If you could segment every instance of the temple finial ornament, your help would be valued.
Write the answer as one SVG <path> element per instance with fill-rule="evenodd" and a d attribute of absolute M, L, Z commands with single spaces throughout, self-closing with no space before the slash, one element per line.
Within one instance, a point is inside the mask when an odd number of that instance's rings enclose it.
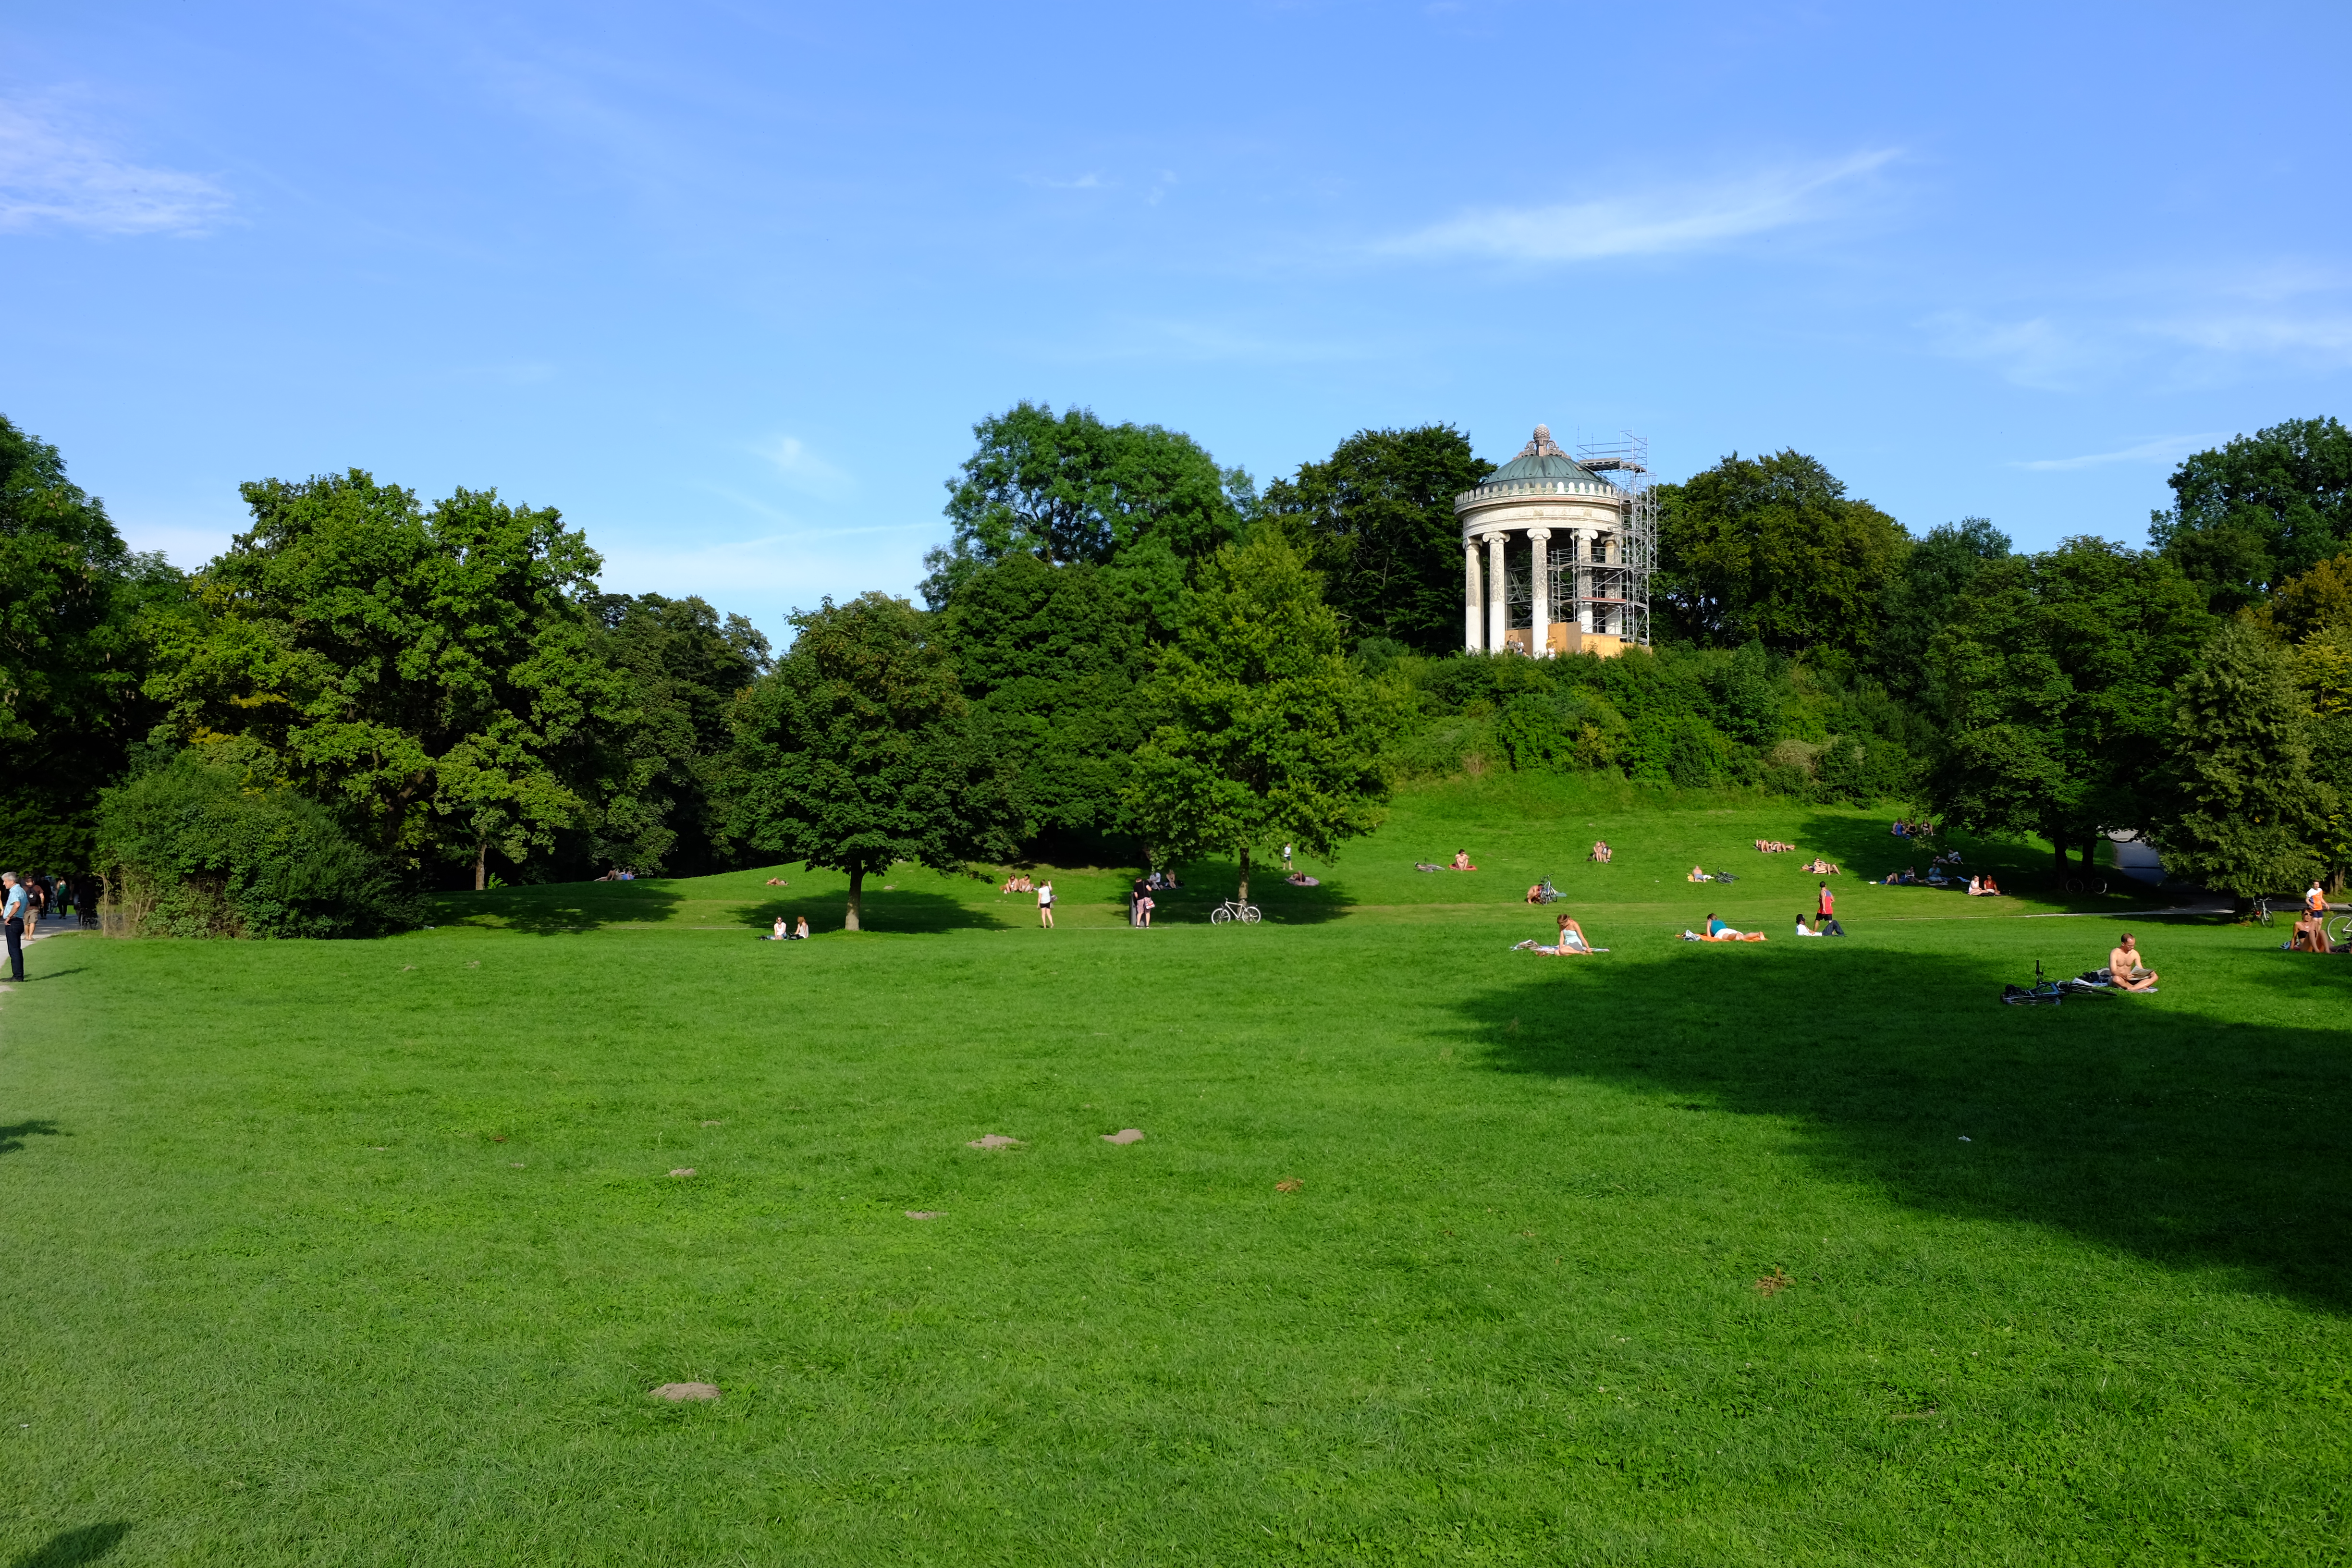
<path fill-rule="evenodd" d="M 1547 425 L 1539 425 L 1535 427 L 1532 438 L 1517 455 L 1520 458 L 1545 456 L 1566 456 L 1565 451 L 1555 443 Z"/>

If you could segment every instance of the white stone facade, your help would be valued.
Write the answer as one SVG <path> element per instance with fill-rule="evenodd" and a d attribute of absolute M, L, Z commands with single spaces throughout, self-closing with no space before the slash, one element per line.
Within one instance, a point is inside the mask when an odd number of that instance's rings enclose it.
<path fill-rule="evenodd" d="M 1538 658 L 1581 651 L 1609 655 L 1622 651 L 1627 626 L 1621 603 L 1609 593 L 1625 574 L 1605 569 L 1623 562 L 1622 539 L 1628 503 L 1624 491 L 1580 468 L 1553 442 L 1547 427 L 1540 425 L 1517 458 L 1454 503 L 1462 523 L 1465 556 L 1465 647 L 1467 651 L 1500 652 L 1509 647 Z M 1528 625 L 1515 627 L 1508 586 L 1514 577 L 1528 584 Z M 1552 592 L 1555 569 L 1560 583 L 1557 598 Z"/>

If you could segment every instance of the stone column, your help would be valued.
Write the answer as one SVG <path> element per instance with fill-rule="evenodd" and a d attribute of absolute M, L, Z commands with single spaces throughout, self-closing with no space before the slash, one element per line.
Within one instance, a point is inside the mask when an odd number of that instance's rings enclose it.
<path fill-rule="evenodd" d="M 1476 541 L 1465 541 L 1465 652 L 1482 652 L 1483 607 L 1480 568 Z"/>
<path fill-rule="evenodd" d="M 1589 602 L 1592 588 L 1590 561 L 1594 531 L 1589 528 L 1580 527 L 1573 531 L 1578 624 L 1582 631 L 1589 634 L 1594 630 L 1592 609 Z"/>
<path fill-rule="evenodd" d="M 1487 651 L 1499 653 L 1507 647 L 1507 575 L 1505 552 L 1507 532 L 1498 529 L 1485 536 L 1488 550 L 1486 591 L 1487 609 Z"/>
<path fill-rule="evenodd" d="M 1550 530 L 1532 527 L 1528 532 L 1531 546 L 1532 597 L 1530 651 L 1537 658 L 1549 657 L 1548 631 L 1549 620 L 1548 544 Z"/>

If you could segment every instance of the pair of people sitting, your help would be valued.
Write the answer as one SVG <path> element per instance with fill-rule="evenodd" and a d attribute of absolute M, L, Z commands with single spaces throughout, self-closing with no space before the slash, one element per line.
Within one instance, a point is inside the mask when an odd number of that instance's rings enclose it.
<path fill-rule="evenodd" d="M 1706 918 L 1704 934 L 1686 930 L 1683 934 L 1685 941 L 1727 942 L 1762 942 L 1768 940 L 1762 932 L 1744 932 L 1731 927 L 1711 912 Z"/>
<path fill-rule="evenodd" d="M 1761 853 L 1795 852 L 1797 846 L 1775 840 L 1759 839 L 1753 842 L 1756 848 Z"/>
<path fill-rule="evenodd" d="M 1589 853 L 1588 859 L 1594 862 L 1607 863 L 1612 858 L 1613 851 L 1606 842 L 1596 840 Z"/>
<path fill-rule="evenodd" d="M 1015 874 L 1009 877 L 1005 882 L 1000 889 L 1000 893 L 1034 892 L 1035 889 L 1032 879 L 1024 875 Z"/>
<path fill-rule="evenodd" d="M 1515 944 L 1514 951 L 1528 951 L 1543 956 L 1567 956 L 1605 953 L 1608 950 L 1592 947 L 1582 931 L 1580 923 L 1568 914 L 1558 915 L 1555 945 L 1546 947 L 1529 939 Z"/>
<path fill-rule="evenodd" d="M 1906 868 L 1902 872 L 1889 874 L 1885 879 L 1884 886 L 1916 886 L 1920 884 L 1920 880 L 1916 871 L 1916 868 Z"/>
<path fill-rule="evenodd" d="M 1155 868 L 1150 871 L 1145 879 L 1145 889 L 1151 890 L 1161 890 L 1181 887 L 1181 882 L 1171 873 Z"/>
<path fill-rule="evenodd" d="M 2000 891 L 1994 879 L 1990 874 L 1981 874 L 1969 877 L 1967 888 L 1968 895 L 1973 897 L 1998 895 Z"/>
<path fill-rule="evenodd" d="M 1814 860 L 1799 868 L 1807 874 L 1824 875 L 1834 875 L 1841 874 L 1838 867 L 1817 856 Z"/>
<path fill-rule="evenodd" d="M 799 940 L 809 940 L 811 933 L 805 915 L 799 917 L 796 926 L 789 926 L 785 918 L 780 915 L 774 921 L 772 933 L 766 940 L 778 941 Z"/>

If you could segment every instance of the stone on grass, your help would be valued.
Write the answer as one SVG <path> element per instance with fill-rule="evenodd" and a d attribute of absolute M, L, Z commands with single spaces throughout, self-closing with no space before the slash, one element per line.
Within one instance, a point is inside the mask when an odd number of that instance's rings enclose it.
<path fill-rule="evenodd" d="M 1102 1135 L 1102 1141 L 1112 1143 L 1124 1145 L 1141 1142 L 1145 1136 L 1140 1130 L 1129 1128 L 1109 1134 Z"/>
<path fill-rule="evenodd" d="M 695 1176 L 697 1173 L 696 1169 L 691 1167 L 672 1169 L 668 1173 L 672 1178 L 684 1178 Z"/>
<path fill-rule="evenodd" d="M 992 1133 L 968 1142 L 968 1147 L 985 1150 L 996 1150 L 1017 1146 L 1022 1142 L 1020 1139 Z"/>
<path fill-rule="evenodd" d="M 662 1384 L 650 1391 L 651 1396 L 673 1403 L 693 1401 L 713 1401 L 720 1398 L 720 1391 L 717 1385 L 705 1382 L 679 1382 Z"/>
<path fill-rule="evenodd" d="M 942 1211 L 908 1210 L 905 1212 L 907 1217 L 917 1220 L 929 1220 L 943 1216 Z"/>

